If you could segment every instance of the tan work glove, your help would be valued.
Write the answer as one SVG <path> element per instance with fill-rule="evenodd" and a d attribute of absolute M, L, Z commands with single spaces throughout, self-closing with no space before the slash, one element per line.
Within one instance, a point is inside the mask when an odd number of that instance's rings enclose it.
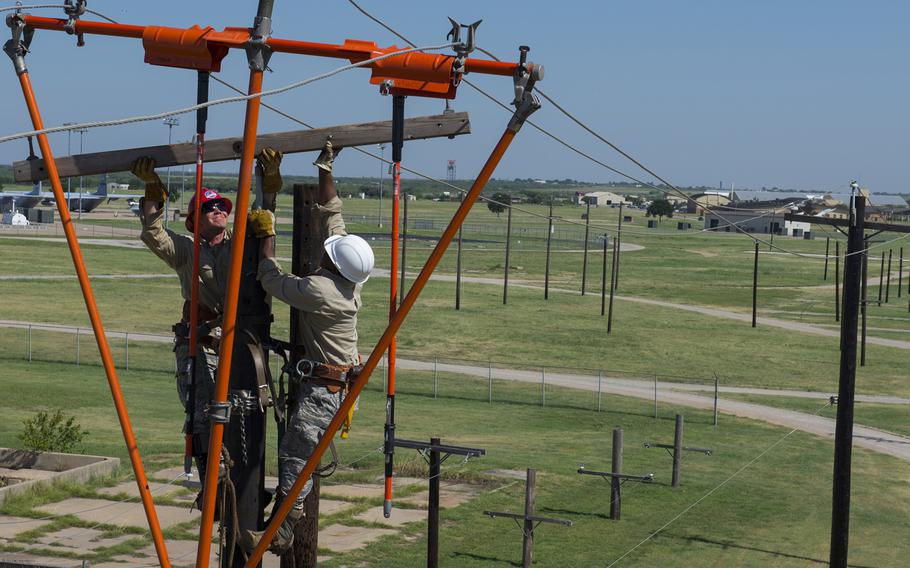
<path fill-rule="evenodd" d="M 283 183 L 280 173 L 280 164 L 283 156 L 282 152 L 270 147 L 266 147 L 260 151 L 257 157 L 257 171 L 263 178 L 263 193 L 277 193 L 281 190 Z"/>
<path fill-rule="evenodd" d="M 341 147 L 334 147 L 331 141 L 327 140 L 323 149 L 317 159 L 317 160 L 312 163 L 318 168 L 330 173 L 332 172 L 333 164 L 335 158 L 342 149 Z"/>
<path fill-rule="evenodd" d="M 153 157 L 139 157 L 131 166 L 131 172 L 145 183 L 145 198 L 157 202 L 163 202 L 167 200 L 168 194 L 165 186 L 158 175 L 155 171 L 155 161 Z"/>
<path fill-rule="evenodd" d="M 275 221 L 275 216 L 271 211 L 262 209 L 255 209 L 250 212 L 248 220 L 249 225 L 254 235 L 258 238 L 262 238 L 271 237 L 276 235 L 274 227 Z"/>

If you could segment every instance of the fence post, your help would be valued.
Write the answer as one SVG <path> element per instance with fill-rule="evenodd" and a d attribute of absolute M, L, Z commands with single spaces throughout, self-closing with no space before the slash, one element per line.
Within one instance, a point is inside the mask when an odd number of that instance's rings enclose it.
<path fill-rule="evenodd" d="M 657 419 L 658 417 L 658 377 L 655 373 L 654 378 L 654 418 Z"/>
<path fill-rule="evenodd" d="M 603 375 L 603 371 L 599 369 L 598 374 L 598 379 L 597 402 L 597 409 L 599 413 L 602 407 L 601 404 L 602 381 Z"/>
<path fill-rule="evenodd" d="M 546 394 L 545 385 L 546 387 L 545 378 L 545 370 L 543 367 L 541 370 L 541 403 L 542 407 L 545 407 L 545 398 Z"/>
<path fill-rule="evenodd" d="M 674 444 L 673 453 L 673 458 L 672 479 L 671 486 L 675 488 L 680 486 L 680 468 L 682 456 L 683 425 L 684 423 L 682 415 L 677 414 L 675 422 Z"/>
<path fill-rule="evenodd" d="M 128 372 L 129 368 L 129 336 L 128 332 L 129 331 L 125 332 L 125 368 Z"/>
<path fill-rule="evenodd" d="M 618 476 L 622 471 L 623 435 L 623 428 L 614 428 L 612 442 L 612 456 L 611 473 L 617 474 L 611 478 L 611 502 L 610 515 L 612 520 L 620 520 L 621 514 L 621 487 L 622 481 Z"/>
<path fill-rule="evenodd" d="M 493 394 L 492 371 L 492 360 L 489 360 L 488 373 L 488 393 L 489 403 L 492 404 L 493 398 Z"/>
<path fill-rule="evenodd" d="M 434 401 L 437 397 L 438 391 L 438 356 L 434 355 Z"/>
<path fill-rule="evenodd" d="M 30 323 L 28 326 L 28 361 L 32 363 L 32 326 Z"/>
<path fill-rule="evenodd" d="M 76 331 L 76 365 L 79 366 L 80 364 L 80 330 L 77 326 Z"/>

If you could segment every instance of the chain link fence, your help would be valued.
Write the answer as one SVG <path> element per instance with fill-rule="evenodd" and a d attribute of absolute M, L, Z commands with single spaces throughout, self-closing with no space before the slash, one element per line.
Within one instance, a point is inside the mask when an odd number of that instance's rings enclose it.
<path fill-rule="evenodd" d="M 661 397 L 672 391 L 702 395 L 717 400 L 720 380 L 715 376 L 701 377 L 611 369 L 594 369 L 498 360 L 475 360 L 399 350 L 396 371 L 396 393 L 435 398 L 455 398 L 489 404 L 515 404 L 559 408 L 576 408 L 600 412 L 609 410 L 609 397 L 615 395 L 646 399 L 653 403 L 653 414 L 655 418 L 665 417 Z M 0 359 L 102 367 L 92 329 L 60 325 L 5 322 L 0 330 Z M 169 335 L 108 330 L 107 336 L 115 366 L 122 371 L 176 373 L 173 351 L 173 337 Z M 386 393 L 388 381 L 388 360 L 384 357 L 365 389 Z M 271 357 L 272 374 L 277 378 L 281 372 L 280 357 Z"/>

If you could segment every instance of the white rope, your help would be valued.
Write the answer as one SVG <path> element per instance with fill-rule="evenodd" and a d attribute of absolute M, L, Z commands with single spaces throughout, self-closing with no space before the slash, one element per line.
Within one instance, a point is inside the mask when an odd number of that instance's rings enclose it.
<path fill-rule="evenodd" d="M 242 102 L 257 98 L 270 96 L 286 92 L 333 76 L 349 70 L 369 65 L 376 62 L 407 53 L 442 50 L 451 47 L 456 44 L 450 42 L 445 44 L 423 47 L 409 48 L 340 67 L 328 72 L 282 87 L 253 94 L 234 97 L 229 97 L 170 111 L 148 115 L 144 115 L 107 121 L 96 121 L 48 128 L 19 133 L 7 136 L 0 137 L 0 143 L 33 136 L 58 132 L 62 132 L 84 128 L 88 129 L 157 120 L 167 117 L 190 113 L 202 108 L 237 102 Z"/>
<path fill-rule="evenodd" d="M 19 5 L 8 7 L 4 7 L 0 8 L 0 12 L 24 10 L 59 8 L 64 9 L 68 6 L 55 4 L 36 4 L 34 5 Z M 86 7 L 85 12 L 99 17 L 111 23 L 117 23 L 116 21 L 96 11 L 90 9 Z"/>

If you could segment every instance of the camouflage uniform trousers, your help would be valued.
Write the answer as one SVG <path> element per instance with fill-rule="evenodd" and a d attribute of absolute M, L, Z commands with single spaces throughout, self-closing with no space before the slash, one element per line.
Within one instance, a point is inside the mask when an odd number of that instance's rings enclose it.
<path fill-rule="evenodd" d="M 299 475 L 303 471 L 308 459 L 340 406 L 342 393 L 332 393 L 325 387 L 303 383 L 298 390 L 298 398 L 288 418 L 287 428 L 282 439 L 279 451 L 279 496 L 286 496 Z M 313 487 L 311 478 L 306 483 L 295 502 L 294 508 L 299 511 L 303 510 L 304 500 Z"/>
<path fill-rule="evenodd" d="M 208 404 L 214 396 L 215 379 L 218 362 L 218 355 L 213 350 L 200 346 L 197 350 L 195 396 L 195 409 L 193 419 L 193 454 L 197 456 L 207 453 L 208 449 L 210 426 L 206 410 Z M 190 388 L 192 384 L 189 371 L 190 362 L 188 341 L 178 337 L 174 349 L 177 364 L 176 383 L 178 395 L 185 413 L 188 409 Z M 183 432 L 185 433 L 189 425 L 189 416 L 184 419 Z"/>

